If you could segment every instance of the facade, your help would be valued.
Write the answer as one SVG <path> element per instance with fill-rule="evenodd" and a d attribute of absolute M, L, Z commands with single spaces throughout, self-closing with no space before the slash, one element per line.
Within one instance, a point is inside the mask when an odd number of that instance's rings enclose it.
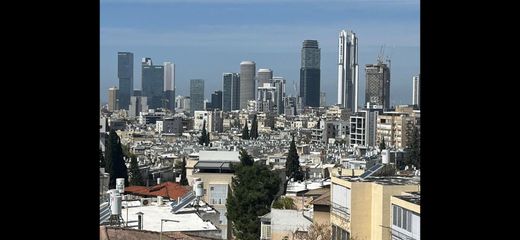
<path fill-rule="evenodd" d="M 118 109 L 129 109 L 130 102 L 130 98 L 132 94 L 134 82 L 133 83 L 134 59 L 133 53 L 129 52 L 118 52 L 118 67 L 119 89 L 119 94 L 118 98 L 119 100 L 119 104 Z"/>
<path fill-rule="evenodd" d="M 303 106 L 318 107 L 320 106 L 320 65 L 321 51 L 318 45 L 318 40 L 304 40 L 301 52 L 300 84 L 300 97 L 302 98 L 302 102 Z"/>
<path fill-rule="evenodd" d="M 118 110 L 118 91 L 117 87 L 110 87 L 108 91 L 108 111 L 114 112 L 112 111 Z"/>
<path fill-rule="evenodd" d="M 323 139 L 326 143 L 330 139 L 346 139 L 349 131 L 348 125 L 347 121 L 344 121 L 339 120 L 335 121 L 326 121 L 324 124 L 323 134 Z"/>
<path fill-rule="evenodd" d="M 147 97 L 148 101 L 149 108 L 154 109 L 163 107 L 162 101 L 163 97 L 164 83 L 164 66 L 160 65 L 153 65 L 151 58 L 142 58 L 142 96 Z"/>
<path fill-rule="evenodd" d="M 231 183 L 234 172 L 230 166 L 231 163 L 239 163 L 239 151 L 199 151 L 199 160 L 194 166 L 193 178 L 200 178 L 203 182 L 203 187 L 206 192 L 203 197 L 204 201 L 212 205 L 220 214 L 220 223 L 217 227 L 222 230 L 222 238 L 227 239 L 231 232 L 231 226 L 228 230 L 228 221 L 226 215 L 227 211 L 226 204 L 228 193 L 231 189 Z"/>
<path fill-rule="evenodd" d="M 366 79 L 365 100 L 365 104 L 375 105 L 379 106 L 383 106 L 384 111 L 390 109 L 390 70 L 387 65 L 380 61 L 376 64 L 366 64 Z"/>
<path fill-rule="evenodd" d="M 414 76 L 412 82 L 413 80 L 413 87 L 412 104 L 415 105 L 420 109 L 420 76 L 418 75 L 419 76 Z"/>
<path fill-rule="evenodd" d="M 204 110 L 204 80 L 200 79 L 193 79 L 191 80 L 190 81 L 190 112 L 193 114 L 194 111 L 200 111 Z"/>
<path fill-rule="evenodd" d="M 399 240 L 403 239 L 410 240 L 420 240 L 420 193 L 416 192 L 410 193 L 405 193 L 391 197 L 391 223 L 392 221 L 391 230 L 391 240 Z"/>
<path fill-rule="evenodd" d="M 346 240 L 352 237 L 356 239 L 377 240 L 391 240 L 391 234 L 390 227 L 391 225 L 391 196 L 398 195 L 405 191 L 418 191 L 420 186 L 418 180 L 408 177 L 372 177 L 361 180 L 357 177 L 336 177 L 332 176 L 331 197 L 331 213 L 332 235 L 332 240 Z"/>
<path fill-rule="evenodd" d="M 224 73 L 223 76 L 222 106 L 222 110 L 227 112 L 240 109 L 240 77 L 239 73 Z"/>
<path fill-rule="evenodd" d="M 264 83 L 271 83 L 271 81 L 273 77 L 273 71 L 270 69 L 259 69 L 257 73 L 257 86 L 260 87 L 264 85 Z"/>
<path fill-rule="evenodd" d="M 182 123 L 182 118 L 180 117 L 171 117 L 169 118 L 165 118 L 161 121 L 156 121 L 156 131 L 163 133 L 182 134 L 183 130 Z"/>
<path fill-rule="evenodd" d="M 282 77 L 273 77 L 273 85 L 275 88 L 274 104 L 273 108 L 276 109 L 276 113 L 280 115 L 280 114 L 284 114 L 284 99 L 286 96 L 285 92 L 285 88 L 286 80 Z"/>
<path fill-rule="evenodd" d="M 175 64 L 170 62 L 164 62 L 164 96 L 163 98 L 165 102 L 165 108 L 173 112 L 175 111 Z"/>
<path fill-rule="evenodd" d="M 386 146 L 402 149 L 406 147 L 408 143 L 407 141 L 410 133 L 413 126 L 417 126 L 420 130 L 420 113 L 410 112 L 394 111 L 396 112 L 385 112 L 377 116 L 376 129 L 376 144 L 379 144 L 384 137 Z"/>
<path fill-rule="evenodd" d="M 308 227 L 312 225 L 312 221 L 307 218 L 303 215 L 301 211 L 289 209 L 278 209 L 272 208 L 270 213 L 268 213 L 260 217 L 261 227 L 261 233 L 260 240 L 273 240 L 296 239 L 294 233 L 298 231 L 301 232 L 307 232 Z"/>
<path fill-rule="evenodd" d="M 211 98 L 211 110 L 222 110 L 222 91 L 219 90 L 212 93 Z"/>
<path fill-rule="evenodd" d="M 175 98 L 175 102 L 176 108 L 178 112 L 190 112 L 191 106 L 190 108 L 191 102 L 191 100 L 189 96 L 180 96 L 180 95 Z"/>
<path fill-rule="evenodd" d="M 140 114 L 140 112 L 147 112 L 148 110 L 147 97 L 141 96 L 132 96 L 131 99 L 129 109 L 129 117 L 134 118 L 139 116 Z"/>
<path fill-rule="evenodd" d="M 379 108 L 370 108 L 366 109 L 362 109 L 350 116 L 350 146 L 355 146 L 353 145 L 369 147 L 370 146 L 376 146 L 377 141 L 376 139 L 377 119 L 379 115 L 383 113 L 383 110 Z"/>
<path fill-rule="evenodd" d="M 205 120 L 206 126 L 206 130 L 209 132 L 222 132 L 223 130 L 223 116 L 222 111 L 195 111 L 194 114 L 194 119 L 193 130 L 202 130 L 204 122 Z"/>
<path fill-rule="evenodd" d="M 326 92 L 320 92 L 320 107 L 325 107 L 326 105 Z"/>
<path fill-rule="evenodd" d="M 239 99 L 240 105 L 240 109 L 246 109 L 248 105 L 249 100 L 255 100 L 255 81 L 256 63 L 253 61 L 242 61 L 240 64 L 240 95 Z"/>
<path fill-rule="evenodd" d="M 353 112 L 357 112 L 358 102 L 359 75 L 358 70 L 358 39 L 353 31 L 342 30 L 339 35 L 338 46 L 338 99 L 337 103 L 344 108 L 349 109 Z"/>

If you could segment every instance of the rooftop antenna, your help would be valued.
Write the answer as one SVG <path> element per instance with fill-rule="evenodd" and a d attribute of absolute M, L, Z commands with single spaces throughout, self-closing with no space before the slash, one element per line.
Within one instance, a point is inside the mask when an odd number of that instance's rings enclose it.
<path fill-rule="evenodd" d="M 382 45 L 380 49 L 380 51 L 378 55 L 377 60 L 378 64 L 383 64 L 381 63 L 385 62 L 385 58 L 384 53 L 385 49 L 385 45 Z"/>

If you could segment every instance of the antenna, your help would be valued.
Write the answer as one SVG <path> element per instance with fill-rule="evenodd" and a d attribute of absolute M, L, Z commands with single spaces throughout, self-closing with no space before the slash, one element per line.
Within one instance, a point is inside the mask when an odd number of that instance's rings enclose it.
<path fill-rule="evenodd" d="M 377 60 L 378 64 L 382 64 L 385 60 L 384 57 L 385 59 L 384 53 L 385 49 L 385 45 L 382 45 L 380 49 L 380 51 L 378 55 Z"/>

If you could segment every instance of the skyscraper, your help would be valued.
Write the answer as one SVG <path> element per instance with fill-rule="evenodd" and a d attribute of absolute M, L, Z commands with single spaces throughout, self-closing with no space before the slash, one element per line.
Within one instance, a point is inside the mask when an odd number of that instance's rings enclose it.
<path fill-rule="evenodd" d="M 190 103 L 191 107 L 190 111 L 193 115 L 194 111 L 200 111 L 204 110 L 204 80 L 200 79 L 191 79 L 190 82 L 190 97 L 191 101 Z"/>
<path fill-rule="evenodd" d="M 263 84 L 266 83 L 270 83 L 270 81 L 273 77 L 273 71 L 270 69 L 259 69 L 257 73 L 257 87 L 263 87 Z"/>
<path fill-rule="evenodd" d="M 285 88 L 286 80 L 282 77 L 273 77 L 273 83 L 275 88 L 274 105 L 273 107 L 277 109 L 277 114 L 284 114 L 284 100 L 286 96 Z"/>
<path fill-rule="evenodd" d="M 132 94 L 134 86 L 133 85 L 133 64 L 134 62 L 133 53 L 129 52 L 118 52 L 118 70 L 119 86 L 119 90 L 118 94 L 119 104 L 118 109 L 124 109 L 129 110 L 130 98 Z"/>
<path fill-rule="evenodd" d="M 163 98 L 164 102 L 166 108 L 173 112 L 174 112 L 175 108 L 175 64 L 174 64 L 170 62 L 164 62 L 164 94 Z"/>
<path fill-rule="evenodd" d="M 160 65 L 153 65 L 151 58 L 142 58 L 142 96 L 147 97 L 148 103 L 149 108 L 154 109 L 163 107 L 162 98 L 163 100 L 164 80 L 164 66 Z"/>
<path fill-rule="evenodd" d="M 338 46 L 338 101 L 337 103 L 342 107 L 350 110 L 357 113 L 358 103 L 358 91 L 359 85 L 358 62 L 358 40 L 354 32 L 342 30 L 339 35 Z"/>
<path fill-rule="evenodd" d="M 117 87 L 110 87 L 108 93 L 108 111 L 113 111 L 118 110 L 118 91 Z"/>
<path fill-rule="evenodd" d="M 246 109 L 248 105 L 248 100 L 255 100 L 255 79 L 256 65 L 254 61 L 242 61 L 240 64 L 240 99 L 239 97 L 240 105 L 240 109 Z"/>
<path fill-rule="evenodd" d="M 222 110 L 222 91 L 218 90 L 211 94 L 211 108 L 212 110 L 219 109 L 217 110 Z"/>
<path fill-rule="evenodd" d="M 419 75 L 413 77 L 413 85 L 412 104 L 418 106 L 416 107 L 420 108 L 420 77 Z"/>
<path fill-rule="evenodd" d="M 240 103 L 239 99 L 240 95 L 240 77 L 239 73 L 223 73 L 223 90 L 222 105 L 223 111 L 227 111 L 238 110 L 240 109 Z"/>
<path fill-rule="evenodd" d="M 318 40 L 304 40 L 301 52 L 301 58 L 300 81 L 300 97 L 302 98 L 302 102 L 303 106 L 318 107 L 320 106 L 320 55 L 321 50 L 318 46 Z"/>
<path fill-rule="evenodd" d="M 366 78 L 365 105 L 370 102 L 370 105 L 376 105 L 383 106 L 383 109 L 386 110 L 390 108 L 390 70 L 387 65 L 382 62 L 379 59 L 377 64 L 366 64 Z"/>

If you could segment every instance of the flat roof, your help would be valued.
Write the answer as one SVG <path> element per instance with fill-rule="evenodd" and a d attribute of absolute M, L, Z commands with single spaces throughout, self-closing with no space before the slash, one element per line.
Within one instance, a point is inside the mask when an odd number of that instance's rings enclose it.
<path fill-rule="evenodd" d="M 404 195 L 398 195 L 393 197 L 395 197 L 408 202 L 415 204 L 420 205 L 420 193 L 418 192 L 411 192 Z M 409 194 L 411 195 L 408 195 Z"/>
<path fill-rule="evenodd" d="M 126 208 L 122 209 L 121 214 L 125 222 L 127 221 L 127 209 L 128 211 L 128 220 L 136 222 L 131 225 L 136 225 L 138 218 L 137 212 L 143 212 L 143 230 L 160 232 L 161 228 L 161 219 L 176 220 L 180 222 L 163 222 L 163 232 L 178 231 L 200 231 L 219 230 L 211 222 L 203 220 L 195 213 L 174 214 L 170 212 L 171 208 L 166 202 L 163 206 L 152 205 Z"/>
<path fill-rule="evenodd" d="M 340 179 L 345 180 L 352 182 L 374 182 L 378 184 L 387 185 L 400 185 L 419 184 L 420 178 L 415 177 L 393 176 L 371 176 L 364 179 L 362 179 L 357 176 L 351 177 L 353 176 L 341 176 Z"/>
<path fill-rule="evenodd" d="M 219 161 L 224 162 L 222 161 L 233 162 L 240 162 L 239 156 L 239 152 L 237 151 L 199 151 L 199 160 L 202 161 Z"/>

